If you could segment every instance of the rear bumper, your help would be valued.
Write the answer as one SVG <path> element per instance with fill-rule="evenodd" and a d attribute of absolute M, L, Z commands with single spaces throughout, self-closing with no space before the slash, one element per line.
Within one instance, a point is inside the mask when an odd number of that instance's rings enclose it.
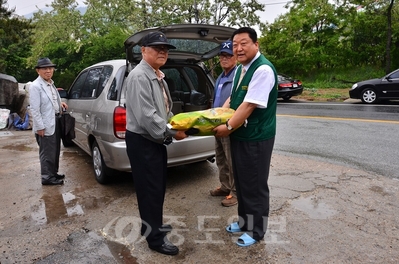
<path fill-rule="evenodd" d="M 105 163 L 107 167 L 117 170 L 122 171 L 131 171 L 130 161 L 129 161 L 126 150 L 126 144 L 124 140 L 119 140 L 121 141 L 113 142 L 107 142 L 105 141 L 99 142 L 100 149 Z"/>
<path fill-rule="evenodd" d="M 300 88 L 289 88 L 278 90 L 278 98 L 289 97 L 301 95 L 303 91 L 303 87 L 298 87 Z"/>
<path fill-rule="evenodd" d="M 193 163 L 213 158 L 215 155 L 215 140 L 213 136 L 191 136 L 187 138 L 179 141 L 174 140 L 173 143 L 167 146 L 168 160 L 168 167 L 169 167 Z M 116 142 L 99 142 L 100 148 L 105 164 L 110 168 L 121 171 L 131 171 L 130 161 L 129 161 L 126 150 L 126 145 L 125 141 L 121 140 Z"/>
<path fill-rule="evenodd" d="M 167 146 L 168 158 L 168 167 L 176 166 L 181 165 L 202 161 L 209 159 L 215 156 L 215 140 L 214 136 L 189 136 L 188 138 L 178 141 L 174 140 L 171 145 Z"/>

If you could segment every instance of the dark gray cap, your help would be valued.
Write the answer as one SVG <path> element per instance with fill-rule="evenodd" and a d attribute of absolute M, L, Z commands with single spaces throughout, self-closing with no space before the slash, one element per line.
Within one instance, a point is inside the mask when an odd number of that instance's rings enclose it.
<path fill-rule="evenodd" d="M 50 59 L 46 57 L 47 58 L 40 58 L 38 61 L 36 67 L 35 65 L 36 70 L 38 68 L 55 67 L 56 65 L 57 64 L 53 64 Z"/>
<path fill-rule="evenodd" d="M 160 32 L 150 32 L 150 33 L 143 37 L 141 41 L 142 46 L 149 46 L 164 45 L 168 47 L 170 49 L 176 49 L 176 47 L 170 44 L 167 39 L 164 33 Z"/>

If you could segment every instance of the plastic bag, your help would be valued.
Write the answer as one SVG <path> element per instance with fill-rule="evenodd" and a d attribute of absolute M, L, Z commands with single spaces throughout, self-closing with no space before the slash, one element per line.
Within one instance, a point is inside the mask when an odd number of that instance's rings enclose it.
<path fill-rule="evenodd" d="M 3 129 L 7 127 L 8 123 L 8 119 L 10 112 L 10 110 L 8 109 L 0 109 L 0 129 Z"/>
<path fill-rule="evenodd" d="M 212 108 L 207 110 L 195 111 L 183 113 L 178 114 L 172 117 L 169 121 L 170 127 L 177 130 L 190 130 L 195 129 L 197 133 L 193 134 L 195 136 L 201 136 L 214 135 L 213 129 L 218 126 L 226 123 L 226 121 L 232 117 L 235 111 L 235 110 L 228 108 L 217 107 L 219 108 Z"/>

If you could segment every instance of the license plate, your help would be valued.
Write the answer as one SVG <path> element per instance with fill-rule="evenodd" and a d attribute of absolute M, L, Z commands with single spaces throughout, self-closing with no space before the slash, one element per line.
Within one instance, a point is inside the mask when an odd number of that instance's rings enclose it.
<path fill-rule="evenodd" d="M 297 84 L 293 84 L 293 87 L 296 88 L 299 86 Z"/>

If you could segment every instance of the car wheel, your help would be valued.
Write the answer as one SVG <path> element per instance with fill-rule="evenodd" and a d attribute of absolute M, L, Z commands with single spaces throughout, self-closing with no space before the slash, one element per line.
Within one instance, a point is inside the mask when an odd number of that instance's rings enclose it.
<path fill-rule="evenodd" d="M 362 102 L 365 103 L 371 104 L 377 102 L 377 96 L 376 92 L 372 89 L 371 88 L 367 88 L 362 91 L 361 98 Z"/>
<path fill-rule="evenodd" d="M 289 101 L 291 97 L 292 96 L 284 96 L 283 99 L 285 101 Z"/>
<path fill-rule="evenodd" d="M 101 152 L 98 146 L 97 142 L 94 142 L 92 148 L 92 156 L 93 166 L 95 177 L 97 181 L 98 182 L 102 184 L 108 183 L 109 181 L 109 173 L 110 169 L 105 165 Z"/>

